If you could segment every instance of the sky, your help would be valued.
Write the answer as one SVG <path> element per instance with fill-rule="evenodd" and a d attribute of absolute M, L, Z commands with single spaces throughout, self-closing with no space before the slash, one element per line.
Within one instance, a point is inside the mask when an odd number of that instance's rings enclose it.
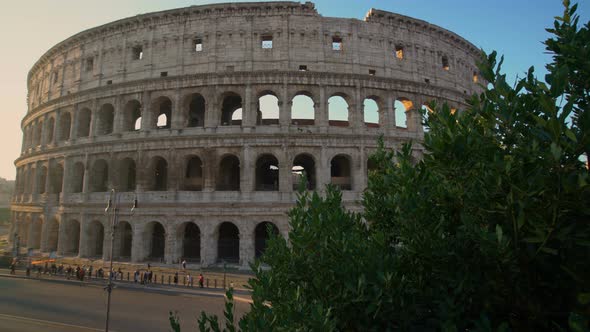
<path fill-rule="evenodd" d="M 0 128 L 0 177 L 13 180 L 15 176 L 14 160 L 20 155 L 22 140 L 21 121 L 27 110 L 26 99 L 27 93 L 26 80 L 29 69 L 50 48 L 61 41 L 81 31 L 116 20 L 144 13 L 188 6 L 224 2 L 228 1 L 174 0 L 103 0 L 99 1 L 77 0 L 22 0 L 3 2 L 0 14 L 0 39 L 3 44 L 0 54 L 0 96 L 2 102 Z M 504 71 L 512 81 L 517 75 L 522 76 L 531 65 L 535 67 L 538 78 L 545 76 L 544 65 L 550 60 L 550 56 L 544 53 L 542 42 L 550 36 L 544 29 L 553 25 L 554 17 L 563 13 L 561 0 L 407 0 L 315 0 L 316 8 L 322 16 L 363 19 L 370 8 L 381 9 L 424 20 L 456 33 L 488 52 L 494 50 L 505 56 Z M 578 11 L 582 23 L 590 21 L 590 1 L 581 0 Z"/>

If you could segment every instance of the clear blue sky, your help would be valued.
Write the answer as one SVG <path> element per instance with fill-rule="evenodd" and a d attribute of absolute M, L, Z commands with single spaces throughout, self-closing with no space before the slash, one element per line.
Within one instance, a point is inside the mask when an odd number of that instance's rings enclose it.
<path fill-rule="evenodd" d="M 21 0 L 19 1 L 3 2 L 0 14 L 0 39 L 3 43 L 0 59 L 0 97 L 2 101 L 0 128 L 0 177 L 14 180 L 15 172 L 13 161 L 19 156 L 22 137 L 20 121 L 26 112 L 26 77 L 29 69 L 44 52 L 57 43 L 80 31 L 115 20 L 147 12 L 224 1 L 152 0 L 127 0 L 121 1 L 109 0 L 93 1 L 71 0 Z M 562 13 L 561 0 L 495 0 L 491 1 L 469 0 L 315 0 L 315 4 L 320 14 L 324 16 L 357 18 L 362 19 L 371 7 L 394 12 L 424 20 L 455 32 L 488 52 L 495 50 L 505 55 L 505 72 L 512 78 L 525 72 L 533 64 L 539 76 L 544 75 L 544 66 L 550 59 L 541 43 L 549 36 L 543 29 L 552 26 L 553 17 Z M 590 1 L 581 1 L 579 11 L 582 24 L 590 20 Z"/>

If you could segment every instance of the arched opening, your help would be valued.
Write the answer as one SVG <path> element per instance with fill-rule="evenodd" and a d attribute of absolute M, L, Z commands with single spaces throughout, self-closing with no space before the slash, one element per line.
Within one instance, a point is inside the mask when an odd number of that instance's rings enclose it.
<path fill-rule="evenodd" d="M 218 237 L 218 261 L 224 261 L 230 263 L 239 263 L 239 247 L 240 241 L 238 228 L 231 222 L 224 222 L 219 226 Z"/>
<path fill-rule="evenodd" d="M 307 94 L 298 94 L 292 99 L 291 118 L 292 124 L 297 125 L 314 125 L 315 114 L 314 105 L 315 104 L 312 98 Z"/>
<path fill-rule="evenodd" d="M 31 248 L 35 249 L 39 249 L 41 245 L 41 239 L 43 223 L 43 219 L 44 218 L 40 217 L 39 218 L 31 223 L 31 228 L 32 226 L 31 233 L 32 240 L 31 243 Z"/>
<path fill-rule="evenodd" d="M 152 110 L 154 110 L 154 119 L 151 121 L 155 122 L 155 127 L 158 129 L 169 129 L 171 126 L 172 103 L 170 99 L 166 97 L 158 97 L 152 104 Z"/>
<path fill-rule="evenodd" d="M 59 235 L 59 224 L 57 220 L 55 219 L 50 219 L 47 226 L 47 239 L 46 237 L 47 245 L 47 251 L 49 252 L 56 251 L 58 247 Z"/>
<path fill-rule="evenodd" d="M 120 180 L 119 186 L 121 191 L 128 192 L 135 191 L 136 187 L 136 164 L 134 160 L 130 158 L 124 158 L 120 163 L 120 169 L 119 174 Z"/>
<path fill-rule="evenodd" d="M 279 167 L 278 160 L 273 155 L 269 154 L 265 154 L 260 156 L 256 162 L 255 181 L 255 190 L 260 191 L 277 191 L 279 186 Z"/>
<path fill-rule="evenodd" d="M 37 186 L 38 190 L 37 192 L 40 194 L 46 193 L 45 192 L 45 190 L 47 178 L 47 169 L 45 166 L 41 166 L 43 167 L 38 168 L 38 182 Z"/>
<path fill-rule="evenodd" d="M 115 233 L 115 244 L 113 249 L 114 251 L 113 257 L 120 260 L 131 259 L 132 243 L 133 234 L 131 226 L 128 221 L 122 221 L 116 226 Z"/>
<path fill-rule="evenodd" d="M 43 121 L 39 121 L 35 126 L 34 133 L 34 141 L 33 145 L 36 146 L 42 145 L 41 144 L 42 131 L 43 125 Z"/>
<path fill-rule="evenodd" d="M 146 241 L 149 246 L 149 254 L 148 258 L 151 260 L 157 260 L 159 261 L 163 260 L 165 252 L 165 241 L 166 235 L 164 227 L 158 222 L 153 222 L 146 226 L 146 233 L 148 241 Z"/>
<path fill-rule="evenodd" d="M 110 104 L 104 104 L 100 109 L 98 114 L 98 118 L 97 135 L 107 135 L 113 133 L 114 113 L 114 107 Z"/>
<path fill-rule="evenodd" d="M 104 228 L 103 224 L 96 220 L 91 222 L 88 226 L 88 232 L 87 236 L 88 240 L 88 257 L 102 257 L 103 253 L 104 233 Z"/>
<path fill-rule="evenodd" d="M 269 222 L 260 222 L 255 229 L 255 257 L 259 257 L 263 255 L 267 247 L 267 243 L 269 239 L 269 228 L 272 235 L 278 235 L 279 231 L 277 227 L 273 223 Z"/>
<path fill-rule="evenodd" d="M 364 122 L 367 127 L 371 127 L 375 128 L 379 127 L 379 106 L 375 99 L 371 98 L 366 98 L 363 102 L 363 106 Z"/>
<path fill-rule="evenodd" d="M 219 166 L 218 175 L 216 179 L 216 190 L 221 191 L 240 191 L 240 163 L 238 157 L 231 155 L 229 155 L 224 157 L 221 161 Z"/>
<path fill-rule="evenodd" d="M 62 192 L 63 182 L 63 166 L 60 164 L 56 164 L 52 169 L 50 176 L 51 186 L 51 193 L 54 194 L 59 194 Z"/>
<path fill-rule="evenodd" d="M 271 92 L 267 92 L 258 98 L 257 117 L 257 125 L 279 125 L 279 109 L 278 98 Z"/>
<path fill-rule="evenodd" d="M 80 223 L 76 220 L 70 220 L 65 223 L 66 228 L 65 231 L 65 235 L 66 235 L 64 240 L 66 241 L 63 249 L 65 255 L 71 255 L 75 256 L 79 254 L 80 234 Z"/>
<path fill-rule="evenodd" d="M 187 162 L 184 185 L 184 190 L 191 191 L 201 191 L 203 186 L 202 165 L 201 159 L 199 157 L 193 156 Z"/>
<path fill-rule="evenodd" d="M 351 171 L 351 165 L 350 161 L 348 157 L 344 155 L 338 155 L 333 158 L 331 162 L 331 184 L 343 190 L 352 190 Z"/>
<path fill-rule="evenodd" d="M 182 257 L 186 260 L 190 262 L 200 262 L 200 245 L 201 247 L 200 238 L 201 234 L 198 226 L 192 222 L 184 223 L 184 228 L 182 238 Z"/>
<path fill-rule="evenodd" d="M 187 127 L 203 127 L 205 119 L 205 99 L 199 94 L 194 93 L 187 97 L 188 109 L 188 120 Z"/>
<path fill-rule="evenodd" d="M 141 127 L 141 105 L 139 101 L 135 100 L 132 100 L 127 102 L 124 108 L 123 119 L 123 131 L 130 131 L 139 130 Z"/>
<path fill-rule="evenodd" d="M 239 95 L 232 92 L 225 95 L 222 103 L 221 120 L 221 126 L 234 125 L 242 125 L 242 99 Z"/>
<path fill-rule="evenodd" d="M 87 137 L 90 135 L 91 111 L 91 110 L 87 108 L 84 108 L 78 111 L 77 124 L 77 134 L 76 132 L 77 137 Z"/>
<path fill-rule="evenodd" d="M 304 176 L 306 179 L 305 186 L 307 190 L 315 190 L 316 186 L 315 161 L 310 155 L 306 154 L 301 154 L 296 156 L 293 162 L 292 173 L 292 182 L 293 190 L 298 190 L 300 183 Z"/>
<path fill-rule="evenodd" d="M 152 183 L 153 183 L 152 188 L 153 191 L 166 191 L 168 186 L 167 181 L 167 176 L 168 167 L 167 162 L 164 158 L 160 157 L 156 157 L 152 159 L 153 178 Z"/>
<path fill-rule="evenodd" d="M 108 165 L 106 161 L 102 159 L 98 159 L 100 160 L 95 161 L 92 168 L 91 175 L 91 192 L 104 192 L 108 191 Z"/>
<path fill-rule="evenodd" d="M 396 126 L 402 128 L 407 128 L 407 112 L 413 108 L 413 102 L 406 98 L 398 98 L 394 104 L 395 114 L 395 118 Z"/>
<path fill-rule="evenodd" d="M 72 175 L 71 180 L 71 192 L 74 193 L 81 193 L 83 190 L 83 185 L 85 173 L 84 165 L 80 162 L 76 162 L 73 167 Z"/>
<path fill-rule="evenodd" d="M 349 106 L 347 102 L 342 95 L 334 95 L 328 99 L 328 106 L 329 124 L 330 126 L 345 127 L 349 126 Z"/>
<path fill-rule="evenodd" d="M 69 112 L 63 112 L 60 117 L 60 128 L 59 132 L 58 141 L 66 141 L 70 139 L 71 116 Z"/>
<path fill-rule="evenodd" d="M 47 121 L 47 128 L 46 133 L 47 131 L 47 136 L 46 143 L 48 144 L 52 143 L 53 139 L 54 132 L 55 128 L 55 121 L 53 117 L 50 117 Z"/>

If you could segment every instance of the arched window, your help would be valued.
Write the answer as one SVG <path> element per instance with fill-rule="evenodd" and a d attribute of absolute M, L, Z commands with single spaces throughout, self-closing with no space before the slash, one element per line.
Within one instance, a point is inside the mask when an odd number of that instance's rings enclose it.
<path fill-rule="evenodd" d="M 98 159 L 100 160 L 95 161 L 92 168 L 91 175 L 91 192 L 104 192 L 108 191 L 108 176 L 109 178 L 108 169 L 108 165 L 106 161 L 102 159 Z"/>
<path fill-rule="evenodd" d="M 60 117 L 60 128 L 59 132 L 58 141 L 66 141 L 70 139 L 70 138 L 71 116 L 69 112 L 63 112 Z"/>
<path fill-rule="evenodd" d="M 79 252 L 80 232 L 80 223 L 76 220 L 70 220 L 62 224 L 66 227 L 65 232 L 65 237 L 64 254 L 67 255 L 77 256 Z"/>
<path fill-rule="evenodd" d="M 132 100 L 127 102 L 124 108 L 123 117 L 123 131 L 133 131 L 141 129 L 141 105 L 139 101 L 135 100 Z"/>
<path fill-rule="evenodd" d="M 104 226 L 99 221 L 93 220 L 88 226 L 88 231 L 87 235 L 88 243 L 88 257 L 101 257 L 103 254 L 104 230 Z"/>
<path fill-rule="evenodd" d="M 216 190 L 221 191 L 240 191 L 240 163 L 238 158 L 232 155 L 228 155 L 222 159 L 219 165 L 218 174 L 216 180 Z"/>
<path fill-rule="evenodd" d="M 231 222 L 224 222 L 219 226 L 218 237 L 218 261 L 223 261 L 231 263 L 239 263 L 239 247 L 240 241 L 238 228 Z"/>
<path fill-rule="evenodd" d="M 221 126 L 234 125 L 242 125 L 242 98 L 238 95 L 234 93 L 227 93 L 224 98 L 222 103 L 221 122 Z"/>
<path fill-rule="evenodd" d="M 195 224 L 191 222 L 183 223 L 182 240 L 182 253 L 181 257 L 187 261 L 200 262 L 200 239 L 201 235 L 199 227 Z"/>
<path fill-rule="evenodd" d="M 349 126 L 349 106 L 346 100 L 342 96 L 338 95 L 334 95 L 328 99 L 329 126 L 345 127 Z"/>
<path fill-rule="evenodd" d="M 379 127 L 379 108 L 378 104 L 375 99 L 371 98 L 366 98 L 363 102 L 364 123 L 368 127 Z"/>
<path fill-rule="evenodd" d="M 188 119 L 187 127 L 204 127 L 205 117 L 205 99 L 199 94 L 193 94 L 187 97 Z"/>
<path fill-rule="evenodd" d="M 74 193 L 81 193 L 83 190 L 83 185 L 85 173 L 84 165 L 80 162 L 78 162 L 74 164 L 72 173 L 71 182 L 71 192 Z"/>
<path fill-rule="evenodd" d="M 153 178 L 153 183 L 152 190 L 157 191 L 166 191 L 168 186 L 167 181 L 167 176 L 168 166 L 167 162 L 164 158 L 160 157 L 156 157 L 152 160 Z"/>
<path fill-rule="evenodd" d="M 260 257 L 265 251 L 267 247 L 267 243 L 269 239 L 269 229 L 271 234 L 278 235 L 279 231 L 277 227 L 273 223 L 269 222 L 260 222 L 255 229 L 255 257 Z"/>
<path fill-rule="evenodd" d="M 278 98 L 271 92 L 267 92 L 258 98 L 257 121 L 257 125 L 279 125 L 279 111 Z"/>
<path fill-rule="evenodd" d="M 309 95 L 301 93 L 296 95 L 292 100 L 291 117 L 292 124 L 297 125 L 314 125 L 315 119 L 314 101 Z"/>
<path fill-rule="evenodd" d="M 158 97 L 152 104 L 152 109 L 154 113 L 154 117 L 152 121 L 157 129 L 168 129 L 171 127 L 172 103 L 170 99 L 166 97 Z"/>
<path fill-rule="evenodd" d="M 50 117 L 47 121 L 47 125 L 46 132 L 47 134 L 46 143 L 49 144 L 53 143 L 53 138 L 55 127 L 55 121 L 53 117 Z"/>
<path fill-rule="evenodd" d="M 119 260 L 131 259 L 132 244 L 133 234 L 131 226 L 128 221 L 121 221 L 116 227 L 115 232 L 114 254 L 113 256 Z"/>
<path fill-rule="evenodd" d="M 76 132 L 77 137 L 88 137 L 90 134 L 90 126 L 92 114 L 91 116 L 91 110 L 87 108 L 84 108 L 78 111 L 77 121 L 78 123 L 77 130 L 77 134 Z"/>
<path fill-rule="evenodd" d="M 41 166 L 43 167 L 38 168 L 38 172 L 37 176 L 38 181 L 37 186 L 38 190 L 37 193 L 41 194 L 45 193 L 45 190 L 47 178 L 47 169 L 45 166 Z"/>
<path fill-rule="evenodd" d="M 255 190 L 260 191 L 277 191 L 279 188 L 279 169 L 278 160 L 273 155 L 269 154 L 261 155 L 256 162 L 256 173 Z"/>
<path fill-rule="evenodd" d="M 51 168 L 50 180 L 51 182 L 51 193 L 54 194 L 59 194 L 62 192 L 63 184 L 63 178 L 64 174 L 63 167 L 61 164 L 56 164 L 55 166 Z"/>
<path fill-rule="evenodd" d="M 134 160 L 130 158 L 126 158 L 121 161 L 120 166 L 119 177 L 120 175 L 120 180 L 119 187 L 120 185 L 120 190 L 126 192 L 135 191 L 136 187 L 136 164 Z"/>
<path fill-rule="evenodd" d="M 184 185 L 184 189 L 188 191 L 198 191 L 202 190 L 203 183 L 202 168 L 202 163 L 199 157 L 194 156 L 189 159 L 187 163 L 185 175 Z"/>
<path fill-rule="evenodd" d="M 98 115 L 98 120 L 97 135 L 107 135 L 113 133 L 114 113 L 114 107 L 110 104 L 104 104 L 100 109 Z"/>
<path fill-rule="evenodd" d="M 409 99 L 405 98 L 402 97 L 397 99 L 394 104 L 395 110 L 395 114 L 396 126 L 399 127 L 403 128 L 407 128 L 407 117 L 406 112 L 407 112 L 413 108 L 413 103 Z"/>
<path fill-rule="evenodd" d="M 308 190 L 315 190 L 316 186 L 315 161 L 311 155 L 305 154 L 300 154 L 295 157 L 293 162 L 292 173 L 292 180 L 293 190 L 297 190 L 302 180 L 305 178 L 305 188 Z"/>
<path fill-rule="evenodd" d="M 158 222 L 152 222 L 146 226 L 147 243 L 149 246 L 149 254 L 148 258 L 152 260 L 157 260 L 161 261 L 164 257 L 165 249 L 165 243 L 166 233 L 164 227 Z"/>
<path fill-rule="evenodd" d="M 352 190 L 351 171 L 351 163 L 348 157 L 344 155 L 338 155 L 333 158 L 331 162 L 331 184 L 343 190 Z"/>

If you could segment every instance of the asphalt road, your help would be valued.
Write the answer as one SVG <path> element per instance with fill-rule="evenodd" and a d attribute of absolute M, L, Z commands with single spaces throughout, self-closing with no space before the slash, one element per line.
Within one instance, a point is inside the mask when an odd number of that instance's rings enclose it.
<path fill-rule="evenodd" d="M 97 285 L 65 284 L 38 280 L 0 277 L 0 332 L 17 331 L 65 331 L 104 331 L 106 307 L 106 292 Z M 181 319 L 182 332 L 197 331 L 196 318 L 202 310 L 222 316 L 224 298 L 208 295 L 172 293 L 166 294 L 119 288 L 113 291 L 111 301 L 110 331 L 171 331 L 167 315 L 170 310 L 177 311 Z M 235 305 L 237 318 L 250 308 L 248 303 L 237 301 Z"/>

